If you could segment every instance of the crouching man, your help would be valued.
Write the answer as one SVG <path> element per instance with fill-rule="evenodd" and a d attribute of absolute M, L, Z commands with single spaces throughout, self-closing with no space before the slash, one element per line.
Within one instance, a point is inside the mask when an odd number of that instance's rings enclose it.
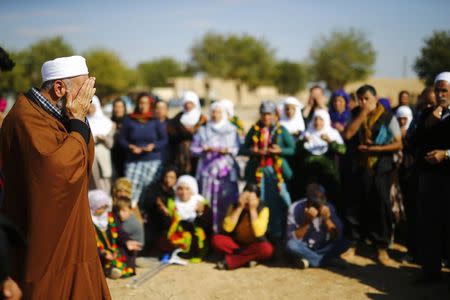
<path fill-rule="evenodd" d="M 337 258 L 348 249 L 349 243 L 342 238 L 342 224 L 337 215 L 334 206 L 327 202 L 324 188 L 317 184 L 308 184 L 305 198 L 293 203 L 290 207 L 288 216 L 287 227 L 287 239 L 286 250 L 299 268 L 304 269 L 310 267 L 319 267 L 331 259 Z"/>

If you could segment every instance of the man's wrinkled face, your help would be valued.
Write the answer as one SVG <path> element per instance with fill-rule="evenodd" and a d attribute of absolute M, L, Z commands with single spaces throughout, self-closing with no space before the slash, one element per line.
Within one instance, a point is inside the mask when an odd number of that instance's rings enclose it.
<path fill-rule="evenodd" d="M 72 99 L 76 98 L 83 84 L 89 77 L 88 75 L 82 75 L 67 79 L 61 79 L 55 80 L 53 87 L 53 93 L 58 97 L 57 102 L 57 107 L 62 110 L 64 109 L 67 103 L 67 96 L 70 95 Z"/>
<path fill-rule="evenodd" d="M 447 108 L 450 104 L 450 92 L 449 94 L 450 87 L 450 83 L 442 80 L 435 83 L 435 94 L 437 102 L 437 104 L 445 108 Z"/>

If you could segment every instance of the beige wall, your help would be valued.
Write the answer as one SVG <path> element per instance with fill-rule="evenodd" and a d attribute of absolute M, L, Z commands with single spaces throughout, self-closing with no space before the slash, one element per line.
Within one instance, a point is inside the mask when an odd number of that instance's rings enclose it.
<path fill-rule="evenodd" d="M 172 86 L 171 88 L 154 88 L 152 91 L 164 100 L 180 97 L 184 91 L 191 90 L 195 92 L 202 98 L 208 98 L 216 100 L 225 98 L 229 99 L 237 104 L 238 97 L 237 90 L 237 82 L 234 80 L 229 80 L 217 78 L 212 78 L 208 79 L 209 87 L 209 94 L 208 96 L 204 78 L 186 77 L 177 77 L 170 79 Z M 398 94 L 401 90 L 406 90 L 410 92 L 414 101 L 425 86 L 420 80 L 413 78 L 408 79 L 386 78 L 369 78 L 368 80 L 349 84 L 344 88 L 348 92 L 352 92 L 356 91 L 358 87 L 366 83 L 374 86 L 377 90 L 379 96 L 391 98 L 391 104 L 396 106 Z M 286 96 L 279 93 L 277 89 L 273 86 L 261 86 L 251 91 L 246 84 L 241 84 L 241 97 L 242 103 L 238 106 L 243 107 L 254 107 L 259 105 L 262 100 L 271 100 L 278 101 Z M 302 103 L 306 103 L 308 96 L 308 89 L 300 92 L 296 95 Z"/>

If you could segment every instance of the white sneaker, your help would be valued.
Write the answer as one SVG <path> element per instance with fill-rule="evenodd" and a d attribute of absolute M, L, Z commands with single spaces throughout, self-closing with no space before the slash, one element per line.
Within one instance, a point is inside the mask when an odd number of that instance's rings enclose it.
<path fill-rule="evenodd" d="M 297 260 L 297 265 L 299 269 L 305 269 L 309 268 L 309 261 L 305 259 L 301 259 Z"/>
<path fill-rule="evenodd" d="M 249 262 L 248 267 L 251 268 L 256 267 L 258 264 L 258 262 L 253 260 Z"/>
<path fill-rule="evenodd" d="M 111 271 L 110 277 L 112 278 L 110 279 L 118 279 L 120 278 L 122 274 L 121 270 L 117 268 L 113 268 Z"/>

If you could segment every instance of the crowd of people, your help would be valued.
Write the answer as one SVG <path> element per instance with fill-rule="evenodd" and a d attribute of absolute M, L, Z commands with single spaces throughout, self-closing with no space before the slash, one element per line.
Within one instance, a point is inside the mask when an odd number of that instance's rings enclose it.
<path fill-rule="evenodd" d="M 198 96 L 190 90 L 182 95 L 182 110 L 173 118 L 168 118 L 168 104 L 145 93 L 138 95 L 134 112 L 127 115 L 125 102 L 119 99 L 113 102 L 112 118 L 103 114 L 98 98 L 94 97 L 88 117 L 95 143 L 95 159 L 90 184 L 91 213 L 96 228 L 99 251 L 107 275 L 113 278 L 126 277 L 135 273 L 136 256 L 167 255 L 176 250 L 179 256 L 187 261 L 199 262 L 212 252 L 224 256 L 217 264 L 217 269 L 233 269 L 244 266 L 251 266 L 260 261 L 285 257 L 299 268 L 317 267 L 343 259 L 351 262 L 361 244 L 371 244 L 381 265 L 397 267 L 399 263 L 390 257 L 388 249 L 396 239 L 406 243 L 409 253 L 403 258 L 423 265 L 425 281 L 439 279 L 441 263 L 449 252 L 450 223 L 442 213 L 448 205 L 441 195 L 446 195 L 450 145 L 445 140 L 448 119 L 450 73 L 444 72 L 436 78 L 435 86 L 426 88 L 415 102 L 407 90 L 399 93 L 398 106 L 392 108 L 390 99 L 380 97 L 374 86 L 362 85 L 353 95 L 339 89 L 327 100 L 323 87 L 316 85 L 311 88 L 308 103 L 304 106 L 296 97 L 287 97 L 280 102 L 264 101 L 259 108 L 259 118 L 246 133 L 231 100 L 224 99 L 210 104 L 208 116 L 203 115 Z M 247 156 L 244 170 L 239 169 L 243 158 Z M 239 192 L 240 183 L 246 186 Z"/>
<path fill-rule="evenodd" d="M 407 259 L 422 265 L 422 283 L 440 281 L 442 264 L 448 263 L 450 256 L 449 184 L 450 176 L 450 140 L 446 138 L 450 128 L 450 72 L 439 73 L 433 85 L 422 92 L 413 107 L 411 96 L 406 90 L 399 93 L 399 105 L 392 109 L 390 100 L 379 96 L 374 86 L 362 85 L 353 95 L 338 89 L 327 100 L 323 87 L 313 85 L 305 107 L 297 98 L 289 97 L 278 103 L 264 100 L 259 107 L 259 118 L 246 133 L 231 100 L 219 100 L 210 105 L 208 116 L 203 115 L 198 95 L 190 91 L 183 93 L 181 111 L 173 118 L 168 118 L 168 104 L 145 93 L 137 97 L 134 111 L 129 113 L 125 102 L 120 99 L 113 102 L 112 117 L 106 116 L 96 95 L 95 78 L 90 76 L 85 59 L 79 55 L 46 61 L 42 67 L 42 86 L 19 95 L 14 105 L 4 118 L 1 129 L 0 190 L 1 211 L 0 226 L 6 233 L 0 240 L 0 261 L 2 265 L 3 295 L 12 294 L 30 299 L 110 299 L 105 276 L 116 279 L 135 275 L 137 265 L 145 262 L 145 257 L 153 254 L 176 259 L 177 263 L 200 262 L 213 252 L 220 256 L 216 268 L 225 270 L 254 265 L 261 261 L 286 259 L 299 268 L 318 267 L 337 262 L 351 261 L 363 243 L 372 246 L 381 265 L 395 268 L 399 263 L 390 257 L 388 249 L 394 241 L 403 239 L 408 249 Z M 0 100 L 1 118 L 6 101 Z"/>

